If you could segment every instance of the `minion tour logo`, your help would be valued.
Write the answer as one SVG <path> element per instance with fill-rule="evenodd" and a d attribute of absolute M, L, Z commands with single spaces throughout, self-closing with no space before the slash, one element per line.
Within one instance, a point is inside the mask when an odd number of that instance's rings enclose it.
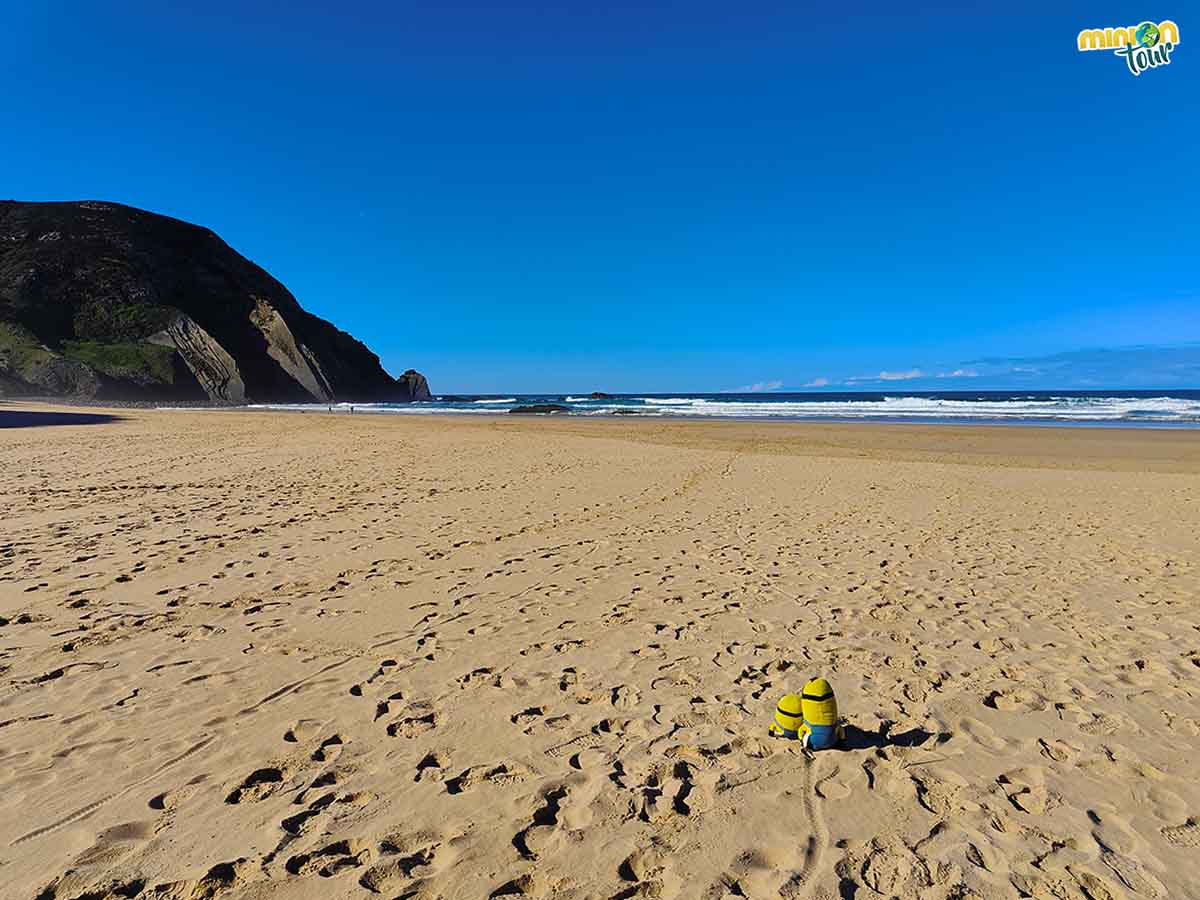
<path fill-rule="evenodd" d="M 1129 70 L 1135 77 L 1149 69 L 1171 64 L 1171 54 L 1180 42 L 1179 27 L 1172 20 L 1165 20 L 1158 23 L 1147 21 L 1135 26 L 1084 29 L 1079 32 L 1077 39 L 1078 51 L 1112 50 L 1116 56 L 1123 57 Z"/>

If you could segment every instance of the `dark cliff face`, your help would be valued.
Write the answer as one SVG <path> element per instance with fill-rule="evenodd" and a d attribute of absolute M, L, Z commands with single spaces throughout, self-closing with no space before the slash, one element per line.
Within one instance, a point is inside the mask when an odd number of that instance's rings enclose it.
<path fill-rule="evenodd" d="M 58 394 L 106 399 L 210 399 L 223 402 L 400 401 L 428 398 L 423 377 L 392 379 L 366 345 L 322 319 L 306 312 L 280 282 L 233 250 L 208 229 L 119 204 L 92 202 L 50 203 L 0 202 L 0 393 Z"/>

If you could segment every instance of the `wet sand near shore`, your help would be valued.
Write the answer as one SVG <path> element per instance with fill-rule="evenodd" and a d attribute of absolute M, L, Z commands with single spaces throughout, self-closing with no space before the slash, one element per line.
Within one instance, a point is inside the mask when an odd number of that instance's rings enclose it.
<path fill-rule="evenodd" d="M 111 421 L 0 428 L 0 896 L 18 898 L 577 898 L 1194 898 L 1200 887 L 1200 432 L 1168 430 L 437 417 L 115 409 Z M 849 731 L 847 748 L 808 755 L 765 732 L 778 698 L 818 674 L 832 681 Z M 4 411 L 60 414 L 48 405 L 4 404 Z"/>

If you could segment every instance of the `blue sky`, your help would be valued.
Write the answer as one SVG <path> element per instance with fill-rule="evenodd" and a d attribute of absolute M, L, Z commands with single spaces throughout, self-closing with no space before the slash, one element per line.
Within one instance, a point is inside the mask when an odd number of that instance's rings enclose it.
<path fill-rule="evenodd" d="M 392 371 L 419 367 L 438 391 L 662 391 L 824 387 L 1200 387 L 1200 22 L 1183 7 L 1128 3 L 857 5 L 667 3 L 646 4 L 140 3 L 6 3 L 0 13 L 2 195 L 20 199 L 109 199 L 203 223 L 284 282 L 306 307 L 366 341 Z M 1079 29 L 1139 22 L 1175 18 L 1182 34 L 1171 64 L 1134 77 L 1111 52 L 1077 53 Z"/>

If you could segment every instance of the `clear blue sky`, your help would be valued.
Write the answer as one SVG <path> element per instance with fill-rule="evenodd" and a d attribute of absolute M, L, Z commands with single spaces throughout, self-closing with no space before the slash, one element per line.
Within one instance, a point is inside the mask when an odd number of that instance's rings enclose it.
<path fill-rule="evenodd" d="M 120 201 L 204 224 L 284 282 L 304 305 L 369 343 L 393 372 L 415 365 L 439 391 L 718 390 L 754 385 L 890 386 L 886 372 L 918 388 L 1018 384 L 1200 387 L 1200 7 L 1133 3 L 943 4 L 906 9 L 899 4 L 616 3 L 146 3 L 6 2 L 0 14 L 1 196 L 32 200 L 93 198 Z M 1171 64 L 1134 77 L 1112 53 L 1075 51 L 1078 30 L 1146 20 L 1176 19 L 1182 39 Z M 1094 354 L 1132 345 L 1178 349 Z"/>

